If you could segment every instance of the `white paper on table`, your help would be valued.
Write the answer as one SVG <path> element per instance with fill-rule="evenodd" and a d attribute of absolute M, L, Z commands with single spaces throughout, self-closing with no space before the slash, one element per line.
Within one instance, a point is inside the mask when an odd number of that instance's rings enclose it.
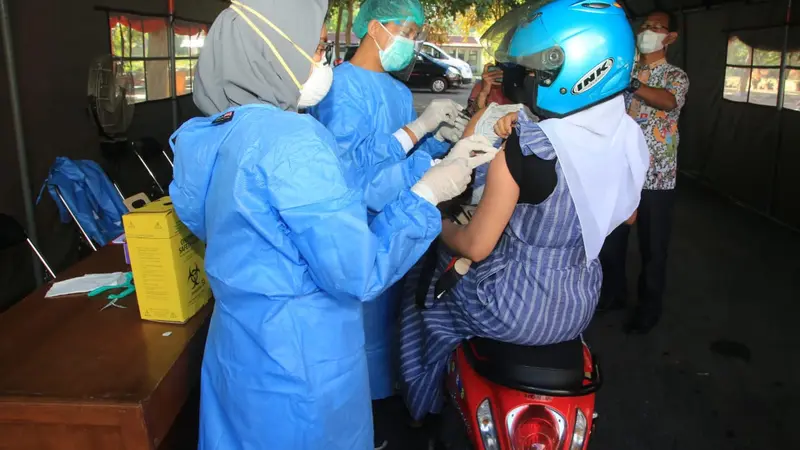
<path fill-rule="evenodd" d="M 100 287 L 121 285 L 126 282 L 126 274 L 121 272 L 100 274 L 91 274 L 54 283 L 48 291 L 44 298 L 49 298 L 67 295 L 86 293 L 90 292 Z"/>

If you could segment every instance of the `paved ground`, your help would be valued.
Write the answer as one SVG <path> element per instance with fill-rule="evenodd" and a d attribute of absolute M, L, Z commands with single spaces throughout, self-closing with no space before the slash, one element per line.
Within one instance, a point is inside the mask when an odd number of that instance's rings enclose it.
<path fill-rule="evenodd" d="M 598 400 L 603 420 L 598 426 L 595 449 L 759 449 L 800 448 L 800 438 L 791 428 L 800 418 L 796 405 L 800 397 L 793 384 L 800 380 L 800 364 L 795 356 L 800 342 L 796 331 L 796 319 L 800 311 L 800 266 L 796 260 L 800 247 L 800 236 L 726 202 L 691 183 L 683 181 L 680 186 L 669 265 L 665 320 L 653 334 L 643 337 L 628 337 L 619 332 L 622 317 L 615 315 L 597 317 L 587 335 L 603 358 L 607 383 Z M 630 250 L 630 260 L 635 262 L 638 252 L 634 244 Z M 637 264 L 631 264 L 630 281 L 635 281 Z"/>

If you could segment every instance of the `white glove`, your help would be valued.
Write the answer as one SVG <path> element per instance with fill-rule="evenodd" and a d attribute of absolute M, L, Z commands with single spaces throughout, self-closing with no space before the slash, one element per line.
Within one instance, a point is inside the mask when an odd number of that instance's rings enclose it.
<path fill-rule="evenodd" d="M 443 162 L 447 162 L 448 160 L 463 159 L 467 161 L 469 167 L 473 169 L 493 160 L 495 156 L 499 153 L 499 149 L 495 148 L 485 136 L 479 135 L 473 135 L 458 142 L 444 159 Z"/>
<path fill-rule="evenodd" d="M 435 206 L 442 202 L 450 200 L 456 197 L 465 191 L 471 180 L 472 169 L 466 159 L 462 158 L 455 158 L 457 159 L 445 160 L 430 168 L 416 184 L 412 187 L 411 191 L 429 202 Z"/>
<path fill-rule="evenodd" d="M 431 102 L 419 118 L 406 126 L 412 132 L 419 141 L 427 134 L 436 131 L 439 126 L 444 123 L 455 125 L 455 122 L 464 107 L 449 99 L 438 99 Z"/>
<path fill-rule="evenodd" d="M 434 136 L 439 142 L 450 142 L 455 143 L 463 136 L 465 129 L 469 122 L 468 118 L 459 114 L 453 125 L 445 124 L 440 125 Z"/>

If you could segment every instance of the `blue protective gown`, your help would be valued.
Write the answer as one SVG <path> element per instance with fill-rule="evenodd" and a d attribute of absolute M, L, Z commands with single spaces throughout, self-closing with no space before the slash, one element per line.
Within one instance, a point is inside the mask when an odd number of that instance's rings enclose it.
<path fill-rule="evenodd" d="M 335 69 L 332 87 L 325 99 L 309 112 L 331 131 L 337 141 L 340 158 L 354 168 L 365 191 L 365 200 L 371 211 L 381 211 L 384 205 L 401 191 L 410 189 L 431 166 L 432 157 L 441 156 L 449 150 L 449 144 L 438 141 L 431 135 L 425 136 L 407 156 L 401 144 L 392 134 L 417 119 L 411 92 L 405 85 L 388 74 L 369 71 L 346 62 Z M 393 288 L 387 290 L 379 299 L 364 306 L 366 345 L 372 399 L 381 399 L 393 395 L 396 357 L 393 353 L 394 325 L 398 314 L 399 292 Z"/>
<path fill-rule="evenodd" d="M 128 210 L 113 183 L 99 165 L 92 160 L 74 161 L 65 157 L 57 157 L 41 190 L 36 204 L 40 201 L 46 188 L 57 207 L 62 223 L 68 223 L 72 218 L 70 211 L 88 236 L 99 246 L 104 246 L 123 233 L 122 217 Z M 61 202 L 58 193 L 59 191 L 69 209 Z"/>
<path fill-rule="evenodd" d="M 176 132 L 174 181 L 169 190 L 178 215 L 188 228 L 207 243 L 205 266 L 216 301 L 202 366 L 200 450 L 326 449 L 363 450 L 374 448 L 364 342 L 362 302 L 373 299 L 405 274 L 441 230 L 439 210 L 409 191 L 398 193 L 368 225 L 363 189 L 355 182 L 357 175 L 338 159 L 334 137 L 313 118 L 264 105 L 250 105 L 228 110 L 234 115 L 192 119 Z"/>

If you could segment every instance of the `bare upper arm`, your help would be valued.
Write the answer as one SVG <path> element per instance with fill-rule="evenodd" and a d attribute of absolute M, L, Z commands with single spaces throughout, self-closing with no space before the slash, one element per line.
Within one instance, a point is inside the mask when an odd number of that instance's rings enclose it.
<path fill-rule="evenodd" d="M 470 245 L 469 257 L 474 261 L 479 261 L 486 258 L 493 250 L 509 222 L 518 201 L 520 193 L 519 187 L 513 178 L 506 164 L 505 152 L 501 151 L 490 165 L 483 195 L 474 215 L 464 232 L 468 234 Z"/>

